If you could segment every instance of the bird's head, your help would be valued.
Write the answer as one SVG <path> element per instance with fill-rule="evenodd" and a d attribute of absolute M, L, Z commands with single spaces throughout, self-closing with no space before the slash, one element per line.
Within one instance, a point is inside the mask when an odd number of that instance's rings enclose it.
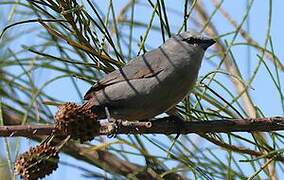
<path fill-rule="evenodd" d="M 174 37 L 177 40 L 184 45 L 188 47 L 196 48 L 200 48 L 204 50 L 205 52 L 205 50 L 216 42 L 213 38 L 208 37 L 199 33 L 191 31 L 187 31 L 179 34 Z"/>

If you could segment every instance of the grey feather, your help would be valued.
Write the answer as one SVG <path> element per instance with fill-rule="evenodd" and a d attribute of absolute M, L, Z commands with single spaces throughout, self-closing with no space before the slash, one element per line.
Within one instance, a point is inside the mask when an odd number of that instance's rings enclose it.
<path fill-rule="evenodd" d="M 182 100 L 193 87 L 198 75 L 199 70 L 205 50 L 210 46 L 216 42 L 198 33 L 189 32 L 185 32 L 168 39 L 163 45 L 158 48 L 148 52 L 132 60 L 122 68 L 116 70 L 108 74 L 96 84 L 92 86 L 83 99 L 87 100 L 85 106 L 91 109 L 101 117 L 105 116 L 103 109 L 107 107 L 110 111 L 111 116 L 116 119 L 133 120 L 142 120 L 151 118 L 167 110 Z"/>

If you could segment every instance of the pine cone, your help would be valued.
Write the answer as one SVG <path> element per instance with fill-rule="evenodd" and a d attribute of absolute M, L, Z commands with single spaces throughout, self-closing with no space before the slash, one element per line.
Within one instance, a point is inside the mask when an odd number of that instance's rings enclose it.
<path fill-rule="evenodd" d="M 71 135 L 71 138 L 75 140 L 79 139 L 81 143 L 82 142 L 90 140 L 92 140 L 99 129 L 100 125 L 96 118 L 97 116 L 89 110 L 84 109 L 74 103 L 67 103 L 60 106 L 58 111 L 55 116 L 56 122 L 56 128 L 60 131 L 62 131 L 68 135 Z"/>
<path fill-rule="evenodd" d="M 44 143 L 35 147 L 30 148 L 30 150 L 20 155 L 17 159 L 15 163 L 15 170 L 18 175 L 23 179 L 28 180 L 35 180 L 39 178 L 42 178 L 52 173 L 52 171 L 57 169 L 58 165 L 59 157 L 57 148 Z"/>

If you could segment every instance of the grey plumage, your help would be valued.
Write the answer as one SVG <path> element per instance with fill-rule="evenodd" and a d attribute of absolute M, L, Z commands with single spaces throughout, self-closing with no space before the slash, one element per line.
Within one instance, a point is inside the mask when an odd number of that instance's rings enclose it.
<path fill-rule="evenodd" d="M 148 52 L 132 60 L 122 68 L 116 70 L 108 74 L 96 84 L 92 86 L 83 99 L 87 100 L 83 107 L 90 108 L 101 117 L 105 117 L 105 106 L 109 109 L 111 116 L 116 119 L 131 120 L 142 120 L 152 118 L 157 115 L 168 110 L 182 100 L 193 87 L 198 75 L 199 70 L 205 50 L 215 42 L 214 40 L 198 33 L 188 31 L 175 36 L 169 39 L 162 45 L 158 48 Z"/>

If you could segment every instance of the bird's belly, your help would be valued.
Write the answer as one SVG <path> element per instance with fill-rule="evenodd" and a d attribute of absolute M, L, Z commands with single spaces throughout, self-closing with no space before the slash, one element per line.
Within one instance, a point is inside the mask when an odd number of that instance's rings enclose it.
<path fill-rule="evenodd" d="M 134 120 L 143 120 L 155 117 L 157 115 L 167 110 L 176 104 L 184 98 L 193 85 L 195 78 L 167 78 L 165 79 L 161 76 L 154 76 L 156 77 L 137 79 L 135 80 L 125 81 L 115 84 L 110 88 L 106 87 L 97 97 L 98 102 L 103 101 L 102 104 L 108 107 L 110 111 L 112 117 L 117 119 Z"/>

